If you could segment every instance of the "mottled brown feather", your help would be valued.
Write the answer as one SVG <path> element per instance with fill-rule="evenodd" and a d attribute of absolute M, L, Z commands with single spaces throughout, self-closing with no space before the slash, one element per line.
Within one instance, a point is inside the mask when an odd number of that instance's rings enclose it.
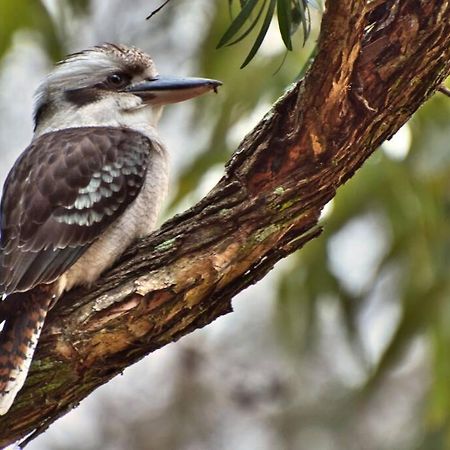
<path fill-rule="evenodd" d="M 27 290 L 39 284 L 52 282 L 73 264 L 110 224 L 116 220 L 137 196 L 143 184 L 149 161 L 149 156 L 152 146 L 150 139 L 135 131 L 124 128 L 100 127 L 82 127 L 62 130 L 45 134 L 35 140 L 21 155 L 12 169 L 5 183 L 0 210 L 1 249 L 0 256 L 0 294 Z"/>
<path fill-rule="evenodd" d="M 16 307 L 14 314 L 10 314 L 7 318 L 0 336 L 0 413 L 4 414 L 13 400 L 17 392 L 22 386 L 25 380 L 30 362 L 50 305 L 52 297 L 47 286 L 26 293 L 12 294 Z"/>

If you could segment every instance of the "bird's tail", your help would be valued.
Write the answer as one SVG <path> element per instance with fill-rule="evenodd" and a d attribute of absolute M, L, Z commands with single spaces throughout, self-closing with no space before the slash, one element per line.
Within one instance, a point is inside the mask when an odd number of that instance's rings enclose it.
<path fill-rule="evenodd" d="M 3 301 L 8 306 L 14 305 L 14 313 L 9 312 L 12 308 L 8 307 L 8 314 L 0 319 L 6 319 L 0 335 L 0 415 L 6 414 L 13 402 L 17 394 L 24 384 L 30 365 L 52 298 L 48 293 L 38 289 L 27 292 L 12 294 Z"/>

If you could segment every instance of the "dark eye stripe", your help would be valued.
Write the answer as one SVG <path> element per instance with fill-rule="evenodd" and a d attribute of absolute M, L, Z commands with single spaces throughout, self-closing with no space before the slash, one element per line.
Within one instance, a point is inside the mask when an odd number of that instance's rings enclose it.
<path fill-rule="evenodd" d="M 69 89 L 65 91 L 65 97 L 67 100 L 75 105 L 80 107 L 85 105 L 96 101 L 100 99 L 100 94 L 95 87 L 85 87 L 87 88 Z"/>
<path fill-rule="evenodd" d="M 85 88 L 69 89 L 65 90 L 65 98 L 70 102 L 79 107 L 98 101 L 101 97 L 99 90 L 112 90 L 114 91 L 125 88 L 131 81 L 131 76 L 125 73 L 114 73 L 109 75 L 106 80 L 93 86 L 83 87 Z"/>

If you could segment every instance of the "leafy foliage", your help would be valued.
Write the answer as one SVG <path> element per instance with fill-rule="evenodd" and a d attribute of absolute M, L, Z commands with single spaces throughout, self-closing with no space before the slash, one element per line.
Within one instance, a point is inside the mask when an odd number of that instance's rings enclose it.
<path fill-rule="evenodd" d="M 280 33 L 285 46 L 288 51 L 293 51 L 292 36 L 301 26 L 305 43 L 311 31 L 311 23 L 307 0 L 241 0 L 239 3 L 240 10 L 238 14 L 231 23 L 221 38 L 218 44 L 218 48 L 233 45 L 241 41 L 248 36 L 261 21 L 262 23 L 252 46 L 249 52 L 242 63 L 241 68 L 246 67 L 256 54 L 265 38 L 269 29 L 275 10 L 277 11 L 277 17 Z M 232 11 L 234 2 L 233 0 L 228 0 L 230 12 Z"/>

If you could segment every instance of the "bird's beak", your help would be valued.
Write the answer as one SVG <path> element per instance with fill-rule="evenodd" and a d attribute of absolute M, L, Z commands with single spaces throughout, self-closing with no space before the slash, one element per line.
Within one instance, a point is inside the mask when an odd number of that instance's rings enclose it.
<path fill-rule="evenodd" d="M 154 78 L 137 83 L 128 87 L 126 91 L 134 94 L 142 98 L 146 103 L 162 105 L 179 102 L 193 98 L 212 90 L 217 93 L 217 89 L 222 83 L 218 80 L 199 78 L 175 78 L 159 76 Z"/>

